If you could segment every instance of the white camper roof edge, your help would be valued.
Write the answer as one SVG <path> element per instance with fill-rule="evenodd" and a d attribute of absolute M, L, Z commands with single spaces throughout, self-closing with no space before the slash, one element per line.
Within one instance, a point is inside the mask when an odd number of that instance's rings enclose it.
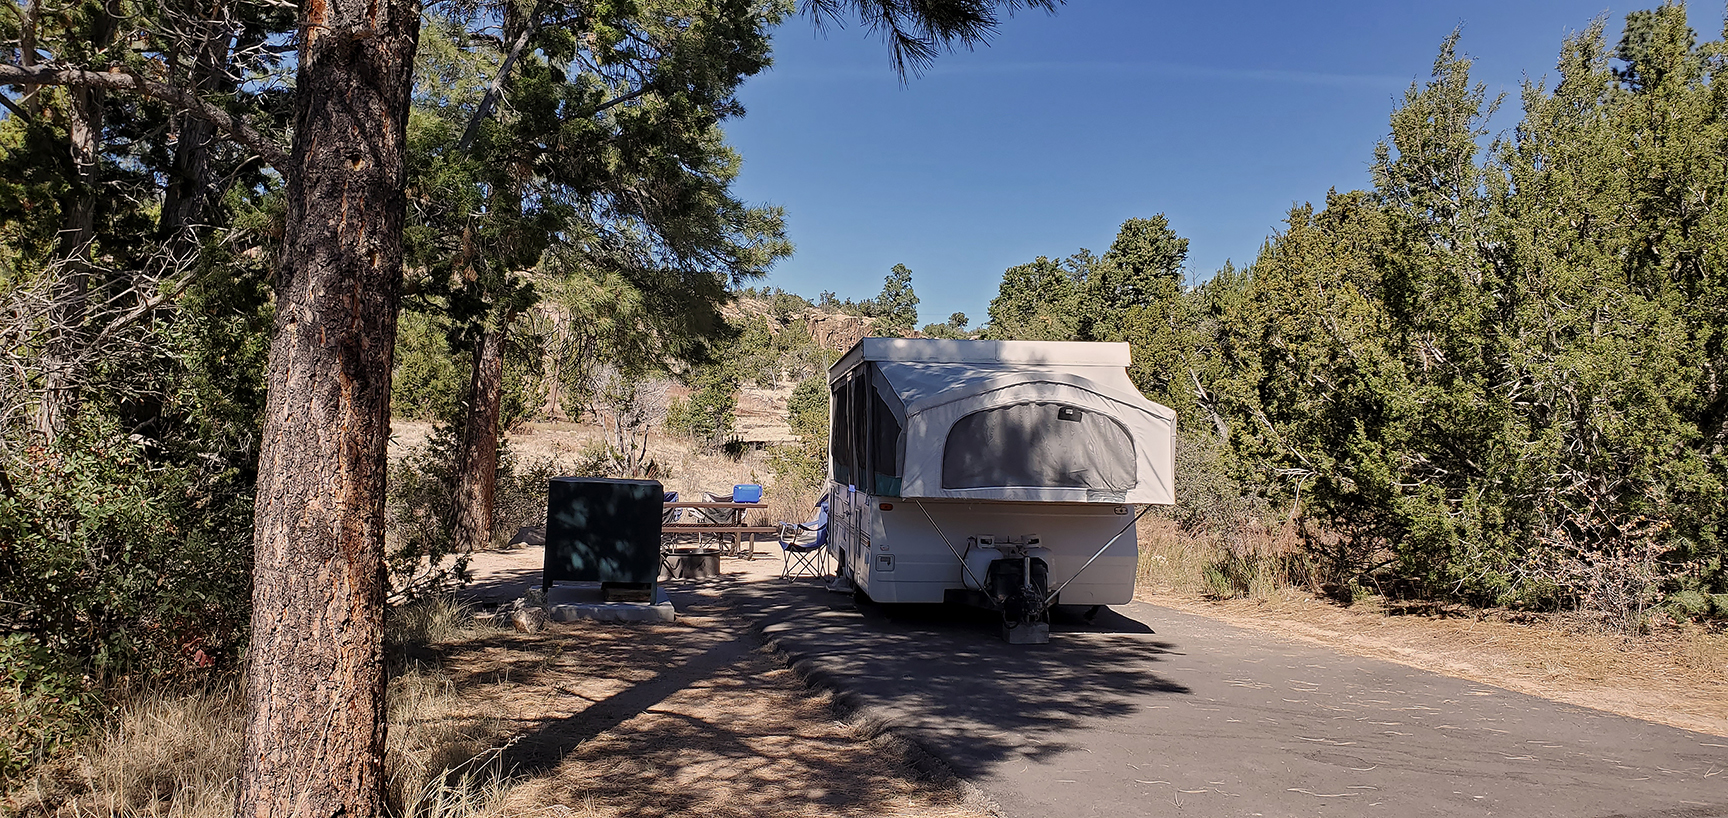
<path fill-rule="evenodd" d="M 1093 502 L 1170 504 L 1173 498 L 1175 412 L 1144 397 L 1127 375 L 1131 347 L 1123 343 L 871 338 L 860 341 L 829 369 L 831 392 L 845 391 L 844 401 L 832 403 L 830 448 L 843 453 L 832 458 L 834 479 L 850 484 L 855 472 L 885 486 L 873 492 L 910 498 L 961 498 L 1009 502 Z M 855 379 L 862 372 L 872 372 L 867 381 Z"/>
<path fill-rule="evenodd" d="M 862 339 L 830 367 L 828 375 L 830 383 L 865 361 L 1035 365 L 1061 367 L 1068 366 L 1109 366 L 1127 368 L 1131 362 L 1130 344 L 1123 342 L 1026 341 L 918 339 L 867 337 Z"/>

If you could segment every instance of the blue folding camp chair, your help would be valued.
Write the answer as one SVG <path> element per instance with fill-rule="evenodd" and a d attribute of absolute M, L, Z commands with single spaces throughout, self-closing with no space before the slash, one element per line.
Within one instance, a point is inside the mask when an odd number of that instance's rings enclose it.
<path fill-rule="evenodd" d="M 791 579 L 804 576 L 820 578 L 827 574 L 828 501 L 825 497 L 815 505 L 819 512 L 814 519 L 804 523 L 782 522 L 778 545 L 784 550 L 782 579 Z"/>

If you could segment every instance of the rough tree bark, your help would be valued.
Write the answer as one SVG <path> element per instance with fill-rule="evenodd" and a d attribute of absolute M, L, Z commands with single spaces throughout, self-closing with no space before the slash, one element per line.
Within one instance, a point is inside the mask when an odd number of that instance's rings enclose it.
<path fill-rule="evenodd" d="M 489 328 L 482 335 L 475 351 L 471 375 L 470 396 L 459 461 L 455 541 L 454 546 L 457 553 L 468 553 L 485 548 L 488 544 L 493 525 L 499 423 L 501 408 L 503 350 L 509 321 L 507 317 L 495 328 Z"/>
<path fill-rule="evenodd" d="M 255 503 L 254 580 L 246 734 L 237 816 L 336 816 L 366 818 L 382 814 L 385 684 L 382 645 L 385 588 L 383 519 L 391 366 L 402 279 L 405 126 L 419 26 L 419 4 L 410 0 L 305 0 L 295 107 L 294 145 L 286 168 L 288 209 L 277 291 L 277 315 L 268 368 L 269 385 Z"/>

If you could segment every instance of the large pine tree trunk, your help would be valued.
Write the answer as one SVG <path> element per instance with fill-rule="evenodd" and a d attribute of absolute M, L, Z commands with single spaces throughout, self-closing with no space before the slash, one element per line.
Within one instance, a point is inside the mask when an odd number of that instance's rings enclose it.
<path fill-rule="evenodd" d="M 293 151 L 287 167 L 288 203 L 255 507 L 254 584 L 248 688 L 249 710 L 237 816 L 371 816 L 382 811 L 385 676 L 382 659 L 385 448 L 388 431 L 391 364 L 401 284 L 405 125 L 419 21 L 419 5 L 411 0 L 310 0 L 304 5 Z"/>
<path fill-rule="evenodd" d="M 457 496 L 455 548 L 458 553 L 470 553 L 488 546 L 493 523 L 499 422 L 501 406 L 503 350 L 508 319 L 495 328 L 484 331 L 475 353 L 471 377 L 470 398 L 463 435 Z"/>

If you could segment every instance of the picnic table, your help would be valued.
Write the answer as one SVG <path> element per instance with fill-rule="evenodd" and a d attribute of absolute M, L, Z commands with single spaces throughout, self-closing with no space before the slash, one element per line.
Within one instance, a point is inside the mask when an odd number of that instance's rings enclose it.
<path fill-rule="evenodd" d="M 663 534 L 694 533 L 698 534 L 713 533 L 718 539 L 725 534 L 731 534 L 733 538 L 733 556 L 743 556 L 743 537 L 749 536 L 749 550 L 747 558 L 753 560 L 757 535 L 779 533 L 778 526 L 752 526 L 743 524 L 742 519 L 744 511 L 755 509 L 766 509 L 768 504 L 760 502 L 700 501 L 677 501 L 663 503 L 663 509 L 718 509 L 733 510 L 729 517 L 732 522 L 722 523 L 701 522 L 697 523 L 662 523 Z"/>

